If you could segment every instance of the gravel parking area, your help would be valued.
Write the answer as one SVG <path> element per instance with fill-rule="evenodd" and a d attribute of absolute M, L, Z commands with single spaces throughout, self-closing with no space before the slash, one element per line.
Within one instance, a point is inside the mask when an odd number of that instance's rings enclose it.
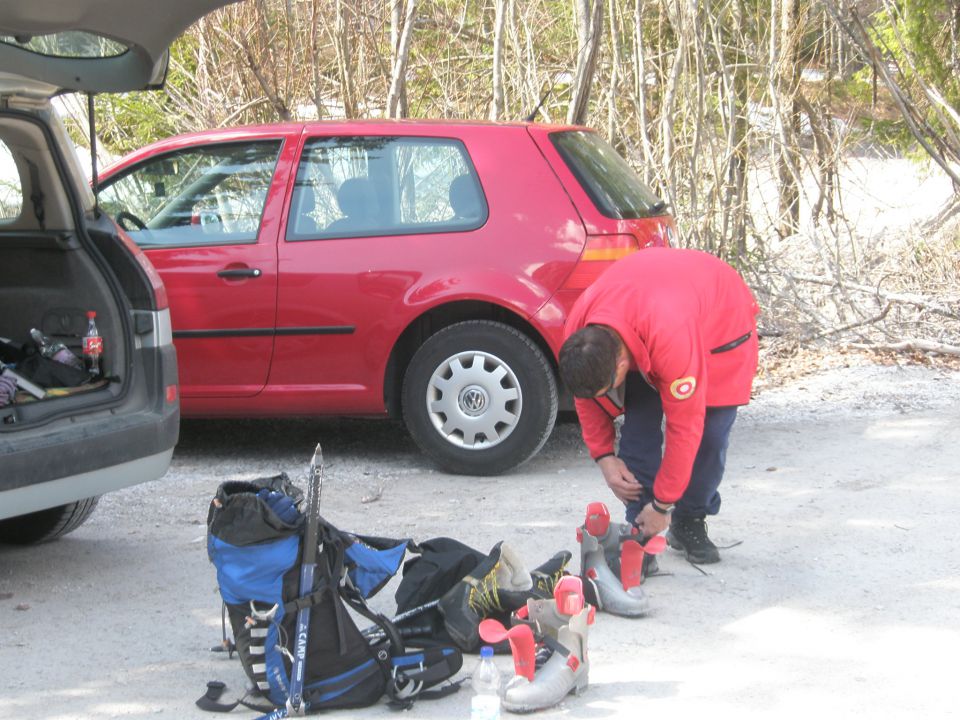
<path fill-rule="evenodd" d="M 678 718 L 940 717 L 952 713 L 953 656 L 960 642 L 960 577 L 957 472 L 960 462 L 960 372 L 925 368 L 868 365 L 824 371 L 763 392 L 740 416 L 732 440 L 722 513 L 710 526 L 717 544 L 744 543 L 724 552 L 724 562 L 699 571 L 669 549 L 660 562 L 664 575 L 646 581 L 653 609 L 649 617 L 631 620 L 600 614 L 590 636 L 590 689 L 537 717 L 611 718 L 656 716 Z M 506 539 L 532 567 L 564 547 L 577 554 L 575 532 L 588 502 L 602 500 L 619 516 L 614 499 L 583 449 L 576 423 L 561 423 L 540 455 L 513 474 L 495 478 L 449 476 L 428 466 L 400 426 L 385 421 L 185 421 L 172 467 L 164 479 L 108 495 L 87 524 L 60 542 L 32 548 L 0 547 L 0 717 L 56 719 L 211 717 L 192 706 L 209 679 L 220 679 L 239 690 L 244 684 L 240 663 L 208 650 L 220 640 L 220 606 L 213 569 L 205 554 L 205 508 L 220 481 L 286 472 L 302 483 L 315 442 L 322 442 L 327 463 L 322 505 L 324 516 L 345 530 L 422 540 L 446 534 L 483 550 Z M 469 691 L 442 700 L 417 703 L 408 718 L 469 718 Z M 343 718 L 395 717 L 383 703 L 367 709 L 334 713 Z M 391 613 L 393 586 L 387 586 L 373 604 Z M 255 717 L 252 711 L 236 710 L 232 716 Z M 496 658 L 505 671 L 510 659 Z"/>

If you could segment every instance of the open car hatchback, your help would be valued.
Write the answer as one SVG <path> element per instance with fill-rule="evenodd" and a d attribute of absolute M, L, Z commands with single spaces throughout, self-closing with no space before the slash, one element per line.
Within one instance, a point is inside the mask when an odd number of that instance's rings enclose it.
<path fill-rule="evenodd" d="M 77 0 L 66 5 L 25 0 L 5 0 L 0 11 L 0 309 L 0 542 L 25 543 L 51 539 L 74 529 L 88 517 L 101 493 L 160 477 L 168 466 L 180 427 L 177 367 L 166 294 L 158 274 L 139 248 L 96 204 L 79 158 L 50 100 L 60 92 L 118 92 L 158 86 L 165 75 L 168 44 L 204 13 L 228 3 L 223 0 L 168 0 L 159 13 L 156 4 L 133 0 Z M 89 349 L 102 342 L 98 373 L 83 359 L 90 313 L 94 313 L 100 341 L 87 340 Z"/>

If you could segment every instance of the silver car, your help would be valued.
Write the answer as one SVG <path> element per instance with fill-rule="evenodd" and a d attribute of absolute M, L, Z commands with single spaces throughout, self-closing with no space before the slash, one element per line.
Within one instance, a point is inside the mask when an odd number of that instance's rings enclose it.
<path fill-rule="evenodd" d="M 74 0 L 67 5 L 29 0 L 5 0 L 0 7 L 0 362 L 0 542 L 27 543 L 53 539 L 79 526 L 89 515 L 102 493 L 161 477 L 167 469 L 179 431 L 177 367 L 166 294 L 159 276 L 141 251 L 96 204 L 85 169 L 50 101 L 59 92 L 121 92 L 159 86 L 165 76 L 168 44 L 198 18 L 230 0 L 167 0 L 162 7 L 137 0 Z M 92 311 L 103 344 L 99 375 L 89 375 L 80 362 Z M 66 383 L 57 365 L 78 365 L 83 379 Z"/>

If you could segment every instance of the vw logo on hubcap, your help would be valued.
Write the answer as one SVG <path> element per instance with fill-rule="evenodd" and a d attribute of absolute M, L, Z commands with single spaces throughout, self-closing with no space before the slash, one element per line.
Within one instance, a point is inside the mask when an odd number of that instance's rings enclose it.
<path fill-rule="evenodd" d="M 489 403 L 487 394 L 480 386 L 472 385 L 463 389 L 460 394 L 459 403 L 461 410 L 467 415 L 476 417 L 484 413 Z"/>

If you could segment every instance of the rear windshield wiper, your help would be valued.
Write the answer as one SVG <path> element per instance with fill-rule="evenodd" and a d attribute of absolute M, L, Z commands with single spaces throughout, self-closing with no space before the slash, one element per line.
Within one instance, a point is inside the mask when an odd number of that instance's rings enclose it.
<path fill-rule="evenodd" d="M 649 211 L 648 211 L 650 215 L 658 215 L 663 213 L 666 209 L 668 205 L 666 201 L 662 200 L 658 200 L 657 202 L 650 206 Z"/>

